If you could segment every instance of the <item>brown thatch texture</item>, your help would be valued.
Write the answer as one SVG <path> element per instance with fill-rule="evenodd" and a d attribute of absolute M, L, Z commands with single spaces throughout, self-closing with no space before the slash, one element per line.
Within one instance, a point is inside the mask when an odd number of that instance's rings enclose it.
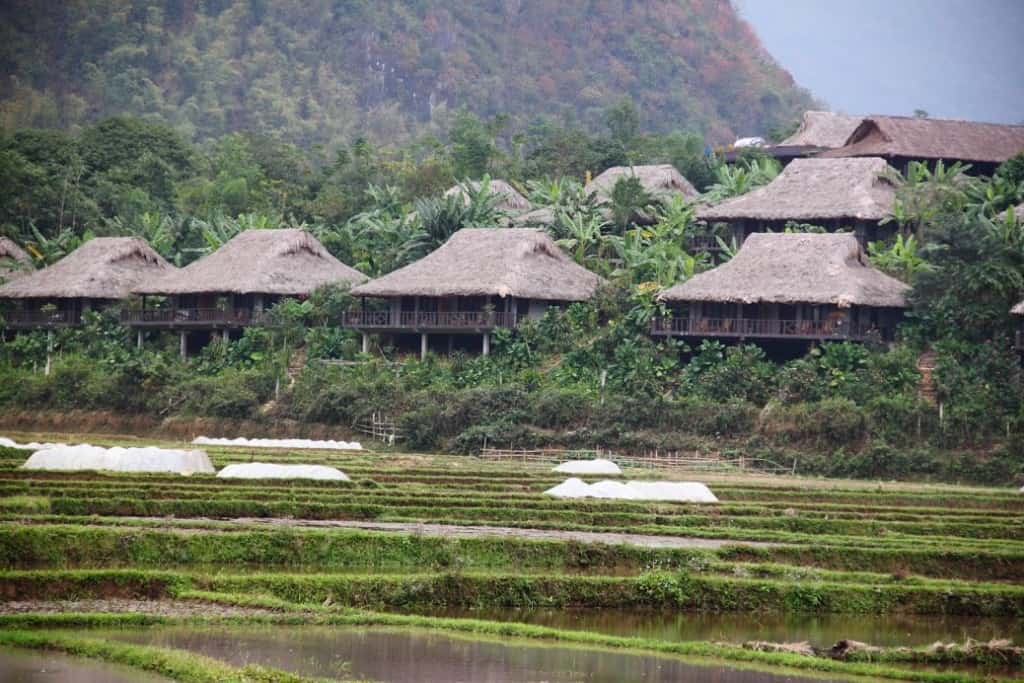
<path fill-rule="evenodd" d="M 546 233 L 540 230 L 523 228 L 484 228 L 459 230 L 442 246 L 419 261 L 353 289 L 353 294 L 378 297 L 411 296 L 490 296 L 569 301 L 587 300 L 592 295 L 603 279 L 570 260 Z"/>
<path fill-rule="evenodd" d="M 31 256 L 12 240 L 6 237 L 0 237 L 0 284 L 12 281 L 30 274 L 33 270 Z"/>
<path fill-rule="evenodd" d="M 824 111 L 808 111 L 804 113 L 800 127 L 793 135 L 779 143 L 779 146 L 804 146 L 826 148 L 837 148 L 842 146 L 861 122 L 864 117 L 841 114 Z"/>
<path fill-rule="evenodd" d="M 831 304 L 839 306 L 905 307 L 908 286 L 870 266 L 855 237 L 848 234 L 808 234 L 756 233 L 748 237 L 738 252 L 730 261 L 662 292 L 659 298 L 666 301 L 701 301 L 751 304 L 760 302 L 787 304 Z"/>
<path fill-rule="evenodd" d="M 744 219 L 774 221 L 813 221 L 817 219 L 841 219 L 880 220 L 890 213 L 895 197 L 895 188 L 884 176 L 890 168 L 882 158 L 863 158 L 824 159 L 818 157 L 807 159 L 795 159 L 771 182 L 744 195 L 726 200 L 717 205 L 698 209 L 697 216 L 702 219 L 727 221 Z"/>
<path fill-rule="evenodd" d="M 489 194 L 495 197 L 495 206 L 500 209 L 512 212 L 526 211 L 531 208 L 530 202 L 509 183 L 500 179 L 491 179 L 489 183 Z M 445 192 L 445 196 L 461 195 L 468 204 L 469 198 L 462 184 L 450 188 Z M 478 192 L 481 186 L 481 181 L 468 181 L 468 185 L 474 192 Z"/>
<path fill-rule="evenodd" d="M 76 298 L 103 299 L 119 299 L 128 297 L 135 286 L 143 280 L 176 270 L 169 264 L 142 239 L 135 237 L 103 237 L 90 240 L 55 264 L 0 287 L 0 298 L 22 299 L 27 298 L 63 299 Z"/>
<path fill-rule="evenodd" d="M 542 207 L 525 212 L 513 218 L 512 222 L 514 227 L 539 227 L 551 225 L 555 222 L 556 218 L 554 210 L 547 207 Z"/>
<path fill-rule="evenodd" d="M 308 295 L 321 286 L 344 282 L 357 283 L 367 279 L 363 274 L 337 260 L 312 235 L 301 229 L 268 229 L 264 230 L 248 230 L 238 234 L 213 253 L 167 276 L 141 283 L 133 290 L 139 294 L 180 295 L 185 294 L 218 293 L 248 294 L 253 293 L 289 296 Z"/>
<path fill-rule="evenodd" d="M 656 197 L 662 198 L 676 194 L 681 194 L 686 198 L 695 198 L 700 195 L 693 186 L 674 166 L 667 164 L 659 165 L 627 166 L 617 166 L 608 169 L 594 178 L 584 188 L 589 193 L 596 193 L 598 200 L 606 200 L 620 178 L 632 176 L 638 178 L 646 191 Z"/>
<path fill-rule="evenodd" d="M 956 120 L 886 116 L 872 116 L 864 119 L 842 147 L 822 153 L 823 157 L 871 156 L 955 160 L 998 163 L 1024 151 L 1024 126 L 984 123 Z"/>

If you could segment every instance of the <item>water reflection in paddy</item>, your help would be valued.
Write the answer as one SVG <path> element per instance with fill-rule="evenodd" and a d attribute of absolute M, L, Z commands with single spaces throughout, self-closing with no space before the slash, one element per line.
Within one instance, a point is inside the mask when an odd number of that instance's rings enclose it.
<path fill-rule="evenodd" d="M 712 613 L 648 610 L 602 609 L 449 609 L 415 611 L 419 615 L 511 621 L 564 629 L 593 631 L 606 634 L 672 641 L 717 641 L 738 643 L 749 640 L 781 642 L 807 641 L 818 647 L 827 647 L 842 639 L 850 639 L 881 646 L 922 646 L 937 642 L 962 642 L 968 638 L 987 641 L 993 638 L 1008 638 L 1017 643 L 1024 643 L 1024 620 L 1009 618 L 990 618 L 938 615 L 860 615 L 838 614 L 808 615 L 768 613 Z"/>
<path fill-rule="evenodd" d="M 259 664 L 310 676 L 331 677 L 347 676 L 399 683 L 429 682 L 517 683 L 528 681 L 556 683 L 698 683 L 776 683 L 834 679 L 811 679 L 802 676 L 733 669 L 725 665 L 695 664 L 669 658 L 531 644 L 520 641 L 478 640 L 423 630 L 309 627 L 163 627 L 144 631 L 112 633 L 111 637 L 138 643 L 185 649 L 237 665 Z"/>
<path fill-rule="evenodd" d="M 16 650 L 0 649 L 0 680 L 4 683 L 167 683 L 169 679 L 101 662 L 52 653 L 41 653 Z"/>

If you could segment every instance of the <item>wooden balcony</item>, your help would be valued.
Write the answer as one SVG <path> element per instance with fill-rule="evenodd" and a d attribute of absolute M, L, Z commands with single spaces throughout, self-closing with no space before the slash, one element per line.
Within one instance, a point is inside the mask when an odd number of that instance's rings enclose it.
<path fill-rule="evenodd" d="M 708 337 L 750 339 L 779 339 L 857 341 L 880 341 L 893 339 L 893 330 L 869 325 L 828 320 L 814 321 L 805 321 L 770 319 L 724 319 L 654 318 L 651 324 L 651 334 L 657 336 Z"/>
<path fill-rule="evenodd" d="M 518 314 L 514 312 L 426 312 L 404 311 L 394 314 L 390 311 L 355 311 L 347 314 L 344 319 L 344 326 L 355 329 L 366 330 L 423 332 L 428 331 L 451 332 L 483 332 L 501 328 L 514 328 L 518 321 Z"/>
<path fill-rule="evenodd" d="M 717 254 L 723 250 L 721 245 L 715 236 L 711 235 L 692 235 L 687 237 L 685 245 L 688 252 L 692 254 L 701 253 Z"/>
<path fill-rule="evenodd" d="M 77 311 L 9 311 L 1 314 L 6 328 L 19 330 L 28 329 L 51 329 L 78 326 L 81 322 L 81 314 Z"/>
<path fill-rule="evenodd" d="M 268 318 L 266 312 L 243 309 L 226 310 L 218 309 L 197 309 L 179 308 L 175 309 L 156 309 L 126 310 L 121 313 L 121 323 L 133 327 L 187 329 L 216 329 L 241 328 L 266 323 Z"/>

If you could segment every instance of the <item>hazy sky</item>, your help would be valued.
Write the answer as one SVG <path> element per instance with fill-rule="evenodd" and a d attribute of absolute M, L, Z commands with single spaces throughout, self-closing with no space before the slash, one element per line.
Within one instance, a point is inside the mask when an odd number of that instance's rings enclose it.
<path fill-rule="evenodd" d="M 1024 124 L 1024 0 L 732 0 L 758 34 L 766 48 L 797 81 L 834 110 L 854 114 L 910 114 L 919 107 L 933 116 Z"/>

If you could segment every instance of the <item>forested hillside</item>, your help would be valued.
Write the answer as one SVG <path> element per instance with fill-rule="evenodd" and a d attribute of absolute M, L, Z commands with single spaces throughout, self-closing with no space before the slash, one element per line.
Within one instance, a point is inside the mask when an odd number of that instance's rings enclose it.
<path fill-rule="evenodd" d="M 594 129 L 609 105 L 628 97 L 636 103 L 647 131 L 691 130 L 721 144 L 736 134 L 762 134 L 791 122 L 811 100 L 761 47 L 755 35 L 727 0 L 606 0 L 582 2 L 551 0 L 486 0 L 456 3 L 430 0 L 75 0 L 66 2 L 9 1 L 0 5 L 0 127 L 71 127 L 114 114 L 130 113 L 168 122 L 189 138 L 200 140 L 242 130 L 278 133 L 293 143 L 336 145 L 362 135 L 378 141 L 408 141 L 428 133 L 445 134 L 452 111 L 465 107 L 485 119 L 508 113 L 516 130 L 547 120 Z"/>

